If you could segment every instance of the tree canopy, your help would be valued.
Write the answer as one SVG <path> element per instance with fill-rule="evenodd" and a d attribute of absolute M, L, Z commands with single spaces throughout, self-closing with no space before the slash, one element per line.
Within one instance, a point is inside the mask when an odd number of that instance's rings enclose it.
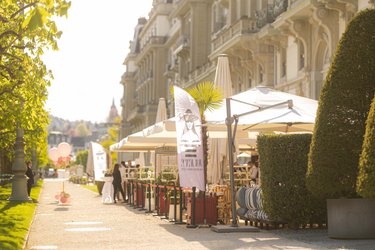
<path fill-rule="evenodd" d="M 359 173 L 357 183 L 357 191 L 362 197 L 375 199 L 375 96 L 374 96 L 366 124 L 366 129 L 359 166 Z"/>
<path fill-rule="evenodd" d="M 367 9 L 357 14 L 350 22 L 340 41 L 320 96 L 318 110 L 309 157 L 307 180 L 308 187 L 314 195 L 327 198 L 353 197 L 357 196 L 356 189 L 356 181 L 358 173 L 359 157 L 361 153 L 366 121 L 375 89 L 375 17 L 375 9 Z"/>
<path fill-rule="evenodd" d="M 49 123 L 48 114 L 44 107 L 48 95 L 47 90 L 53 76 L 41 59 L 41 57 L 46 49 L 58 50 L 57 41 L 61 37 L 62 32 L 58 30 L 54 18 L 57 16 L 67 16 L 67 12 L 70 6 L 70 2 L 59 0 L 40 0 L 36 1 L 28 0 L 2 0 L 0 3 L 0 104 L 0 150 L 5 151 L 7 155 L 13 155 L 13 145 L 15 140 L 16 134 L 15 128 L 19 126 L 23 128 L 25 132 L 26 152 L 31 152 L 28 150 L 34 147 L 43 159 L 39 159 L 39 162 L 46 162 L 46 150 L 40 150 L 46 147 L 46 127 Z"/>

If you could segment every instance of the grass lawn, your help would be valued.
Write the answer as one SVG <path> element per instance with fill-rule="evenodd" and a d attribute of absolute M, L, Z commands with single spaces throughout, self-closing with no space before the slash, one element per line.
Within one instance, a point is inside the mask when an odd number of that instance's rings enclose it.
<path fill-rule="evenodd" d="M 0 187 L 0 250 L 13 249 L 22 249 L 25 239 L 30 227 L 32 221 L 43 182 L 39 179 L 38 185 L 33 187 L 31 193 L 31 197 L 34 202 L 24 202 L 10 201 L 6 200 L 11 196 L 11 183 L 3 187 Z"/>
<path fill-rule="evenodd" d="M 99 193 L 98 190 L 97 186 L 95 185 L 91 185 L 93 184 L 89 185 L 81 185 L 81 187 L 83 187 L 97 193 Z"/>

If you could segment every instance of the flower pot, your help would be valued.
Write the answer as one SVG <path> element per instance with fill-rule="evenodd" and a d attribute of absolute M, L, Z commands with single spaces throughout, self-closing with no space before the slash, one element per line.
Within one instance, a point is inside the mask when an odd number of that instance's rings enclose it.
<path fill-rule="evenodd" d="M 63 203 L 63 204 L 68 202 L 68 198 L 66 197 L 60 197 L 60 202 Z"/>
<path fill-rule="evenodd" d="M 327 202 L 328 224 L 328 235 L 330 238 L 353 239 L 360 239 L 375 238 L 375 199 L 363 199 L 359 198 L 357 199 L 328 199 Z"/>
<path fill-rule="evenodd" d="M 217 224 L 218 216 L 217 209 L 218 201 L 217 197 L 212 196 L 210 197 L 206 196 L 206 223 L 210 225 L 215 225 Z M 195 216 L 195 223 L 196 225 L 200 224 L 204 224 L 204 203 L 203 198 L 197 197 L 195 203 L 196 201 Z M 192 214 L 193 216 L 192 210 L 193 212 L 192 203 L 192 199 L 190 196 L 187 201 L 187 223 L 188 225 L 192 224 Z"/>

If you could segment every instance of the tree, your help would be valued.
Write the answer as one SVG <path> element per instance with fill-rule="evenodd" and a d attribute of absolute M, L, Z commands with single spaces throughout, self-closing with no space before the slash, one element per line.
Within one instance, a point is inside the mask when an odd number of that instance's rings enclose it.
<path fill-rule="evenodd" d="M 197 84 L 197 85 L 187 89 L 186 90 L 193 98 L 196 102 L 199 108 L 202 124 L 206 123 L 204 112 L 207 110 L 211 110 L 218 109 L 222 104 L 223 96 L 220 88 L 216 87 L 213 82 L 202 82 Z M 204 166 L 204 175 L 205 185 L 207 182 L 207 175 L 208 153 L 208 135 L 206 126 L 202 126 L 202 138 Z"/>
<path fill-rule="evenodd" d="M 360 159 L 359 168 L 359 173 L 357 183 L 357 190 L 358 194 L 366 198 L 370 198 L 375 199 L 375 96 L 374 96 L 366 124 L 366 130 Z"/>
<path fill-rule="evenodd" d="M 88 157 L 88 150 L 82 150 L 78 152 L 77 153 L 75 163 L 78 165 L 82 165 L 84 169 L 84 172 L 86 172 L 86 168 Z"/>
<path fill-rule="evenodd" d="M 316 196 L 327 198 L 356 197 L 356 181 L 358 173 L 358 167 L 359 157 L 361 152 L 366 120 L 375 90 L 374 80 L 375 76 L 375 10 L 366 9 L 355 16 L 349 24 L 339 43 L 334 59 L 331 65 L 320 96 L 312 143 L 310 150 L 307 177 L 307 185 L 310 191 Z"/>
<path fill-rule="evenodd" d="M 91 133 L 87 127 L 87 126 L 85 122 L 82 122 L 77 125 L 76 130 L 77 136 L 81 137 L 85 137 L 90 135 Z"/>
<path fill-rule="evenodd" d="M 115 119 L 115 123 L 109 128 L 106 136 L 104 136 L 100 143 L 106 150 L 108 152 L 110 152 L 110 147 L 111 145 L 116 143 L 118 140 L 119 135 L 120 117 L 118 117 Z M 117 162 L 117 153 L 115 152 L 111 152 L 111 156 L 112 162 Z"/>
<path fill-rule="evenodd" d="M 47 98 L 47 86 L 49 86 L 52 75 L 47 69 L 40 57 L 43 53 L 45 49 L 57 49 L 57 41 L 60 37 L 62 33 L 58 30 L 53 19 L 56 16 L 62 16 L 67 15 L 67 11 L 70 7 L 70 3 L 62 0 L 41 0 L 37 1 L 23 0 L 6 0 L 0 2 L 0 113 L 0 149 L 10 157 L 13 153 L 13 144 L 16 138 L 15 127 L 22 127 L 25 132 L 26 151 L 28 152 L 31 147 L 38 147 L 36 152 L 43 153 L 40 160 L 45 161 L 46 157 L 46 152 L 40 149 L 45 148 L 46 130 L 47 124 L 49 123 L 47 111 L 44 110 L 44 105 Z"/>

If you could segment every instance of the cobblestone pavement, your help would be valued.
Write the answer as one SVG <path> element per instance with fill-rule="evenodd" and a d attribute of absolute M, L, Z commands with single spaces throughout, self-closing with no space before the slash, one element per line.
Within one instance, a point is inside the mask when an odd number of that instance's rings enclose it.
<path fill-rule="evenodd" d="M 58 205 L 53 197 L 62 190 L 62 180 L 45 179 L 44 185 L 25 249 L 142 249 L 161 249 L 165 250 L 172 249 L 242 249 L 375 249 L 375 240 L 347 241 L 332 240 L 327 237 L 325 230 L 303 230 L 297 231 L 285 230 L 263 231 L 256 233 L 216 233 L 207 228 L 188 229 L 185 225 L 175 225 L 121 203 L 107 205 L 101 203 L 101 198 L 98 194 L 64 180 L 65 191 L 72 195 L 70 205 Z"/>

